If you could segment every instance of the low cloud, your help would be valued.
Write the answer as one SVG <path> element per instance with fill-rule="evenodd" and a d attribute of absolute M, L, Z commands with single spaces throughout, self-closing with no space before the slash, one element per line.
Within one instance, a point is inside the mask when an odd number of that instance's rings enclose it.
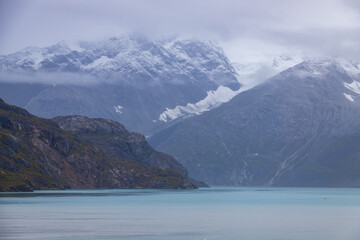
<path fill-rule="evenodd" d="M 265 52 L 270 52 L 272 48 L 280 48 L 285 51 L 300 51 L 306 54 L 314 53 L 319 55 L 336 56 L 355 58 L 360 55 L 359 41 L 360 37 L 360 12 L 359 0 L 305 0 L 301 1 L 289 0 L 259 0 L 255 1 L 245 0 L 184 0 L 180 1 L 170 0 L 139 0 L 129 1 L 108 0 L 104 1 L 86 0 L 71 1 L 53 0 L 36 0 L 29 2 L 17 0 L 2 0 L 0 7 L 0 53 L 9 53 L 30 45 L 49 45 L 60 40 L 74 41 L 81 40 L 96 40 L 118 35 L 128 32 L 139 32 L 155 38 L 171 35 L 187 36 L 219 41 L 226 45 L 239 39 L 239 45 L 243 39 L 260 43 L 256 47 L 253 43 L 254 51 L 258 48 L 263 48 L 262 43 L 269 47 Z M 237 55 L 241 55 L 240 48 Z M 247 49 L 246 45 L 241 49 Z"/>
<path fill-rule="evenodd" d="M 45 73 L 39 72 L 35 73 L 23 72 L 14 72 L 2 71 L 0 74 L 0 82 L 11 83 L 37 83 L 49 85 L 94 85 L 99 83 L 99 79 L 87 74 L 71 73 Z"/>

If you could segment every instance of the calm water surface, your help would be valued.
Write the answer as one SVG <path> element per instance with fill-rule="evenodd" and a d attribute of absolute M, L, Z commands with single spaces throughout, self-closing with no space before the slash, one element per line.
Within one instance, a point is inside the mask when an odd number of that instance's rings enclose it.
<path fill-rule="evenodd" d="M 245 240 L 360 240 L 360 189 L 296 188 L 217 188 L 182 191 L 178 190 L 93 190 L 39 191 L 32 193 L 0 193 L 0 239 L 91 239 L 168 240 L 198 240 L 224 240 L 228 239 Z"/>

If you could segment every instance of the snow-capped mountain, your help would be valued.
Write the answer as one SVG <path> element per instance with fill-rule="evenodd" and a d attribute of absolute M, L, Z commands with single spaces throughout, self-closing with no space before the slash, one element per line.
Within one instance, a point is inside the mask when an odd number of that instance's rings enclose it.
<path fill-rule="evenodd" d="M 1 86 L 0 92 L 5 100 L 24 107 L 33 113 L 45 117 L 51 117 L 59 115 L 82 114 L 87 116 L 108 118 L 120 121 L 131 130 L 149 134 L 170 120 L 189 115 L 196 115 L 213 108 L 231 99 L 239 90 L 241 85 L 238 81 L 236 72 L 220 47 L 212 43 L 193 40 L 183 40 L 174 37 L 155 41 L 134 34 L 96 42 L 80 42 L 75 46 L 61 42 L 45 48 L 29 47 L 13 54 L 0 56 Z M 191 106 L 192 110 L 180 108 L 179 106 Z M 182 109 L 175 114 L 172 109 Z M 25 88 L 29 89 L 26 94 L 22 94 Z M 23 91 L 16 94 L 16 90 Z"/>
<path fill-rule="evenodd" d="M 187 167 L 191 176 L 204 180 L 210 184 L 229 185 L 266 185 L 289 186 L 360 186 L 360 137 L 360 74 L 359 65 L 353 62 L 331 59 L 309 59 L 282 72 L 265 82 L 239 94 L 228 102 L 199 116 L 187 119 L 159 132 L 150 138 L 151 145 L 174 156 Z"/>
<path fill-rule="evenodd" d="M 232 79 L 235 72 L 225 55 L 220 47 L 208 42 L 202 42 L 191 40 L 179 40 L 176 38 L 171 38 L 159 41 L 151 41 L 143 37 L 136 35 L 129 35 L 116 38 L 111 38 L 105 41 L 95 42 L 79 42 L 76 47 L 70 47 L 63 41 L 51 46 L 43 48 L 35 47 L 29 47 L 13 54 L 0 57 L 0 62 L 1 70 L 12 71 L 65 72 L 87 73 L 104 81 L 124 81 L 130 83 L 157 84 L 161 83 L 166 79 L 168 83 L 172 83 L 179 84 L 185 82 L 197 81 L 202 75 L 206 75 L 209 81 L 213 82 L 217 85 L 232 86 L 238 88 L 236 80 Z"/>
<path fill-rule="evenodd" d="M 159 116 L 159 120 L 166 122 L 185 117 L 199 115 L 216 107 L 221 105 L 221 104 L 229 101 L 238 94 L 242 92 L 250 89 L 262 83 L 277 74 L 304 61 L 304 57 L 298 56 L 290 56 L 282 54 L 275 57 L 270 62 L 265 60 L 256 62 L 242 63 L 233 62 L 232 65 L 237 73 L 236 77 L 242 86 L 239 90 L 233 90 L 227 87 L 220 86 L 214 91 L 208 91 L 205 98 L 195 103 L 189 103 L 186 105 L 179 105 L 171 109 L 167 109 Z M 344 63 L 348 63 L 345 60 Z"/>
<path fill-rule="evenodd" d="M 213 43 L 175 38 L 169 38 L 153 41 L 137 35 L 128 35 L 103 41 L 92 42 L 86 41 L 73 45 L 63 42 L 47 47 L 29 47 L 13 54 L 0 56 L 0 97 L 10 103 L 24 107 L 32 113 L 45 117 L 52 117 L 60 115 L 82 115 L 112 119 L 123 123 L 128 129 L 152 136 L 149 141 L 157 148 L 174 156 L 187 167 L 191 176 L 213 184 L 253 185 L 330 186 L 336 184 L 344 186 L 360 186 L 359 152 L 360 136 L 360 63 L 341 59 L 315 59 L 282 55 L 276 56 L 271 62 L 231 64 L 221 48 Z M 344 148 L 342 141 L 349 145 Z M 348 156 L 344 161 L 342 155 Z"/>

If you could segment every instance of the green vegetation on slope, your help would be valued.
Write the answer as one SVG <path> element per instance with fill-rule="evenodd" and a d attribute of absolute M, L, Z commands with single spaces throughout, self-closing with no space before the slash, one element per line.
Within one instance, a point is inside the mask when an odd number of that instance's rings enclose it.
<path fill-rule="evenodd" d="M 103 150 L 95 145 L 81 141 L 77 135 L 71 132 L 63 130 L 53 121 L 36 117 L 24 110 L 7 104 L 0 99 L 0 191 L 30 191 L 40 189 L 98 188 L 196 188 L 193 184 L 178 172 L 171 169 L 161 169 L 155 166 L 146 166 L 136 161 L 119 158 L 105 154 Z"/>

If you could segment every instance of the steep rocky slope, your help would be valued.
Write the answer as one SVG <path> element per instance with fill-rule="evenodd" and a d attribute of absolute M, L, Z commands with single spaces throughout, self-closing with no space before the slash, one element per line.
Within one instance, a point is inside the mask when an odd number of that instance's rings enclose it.
<path fill-rule="evenodd" d="M 84 116 L 62 116 L 51 119 L 56 122 L 62 129 L 75 133 L 79 138 L 83 142 L 95 145 L 103 150 L 108 156 L 137 161 L 146 166 L 153 167 L 151 166 L 159 167 L 162 169 L 172 169 L 182 174 L 183 177 L 187 178 L 187 170 L 171 156 L 154 150 L 147 142 L 144 136 L 138 133 L 130 132 L 127 131 L 124 126 L 117 122 L 110 120 L 98 118 L 96 119 L 91 119 Z"/>
<path fill-rule="evenodd" d="M 359 68 L 355 65 L 346 69 L 336 61 L 329 59 L 323 60 L 308 60 L 289 69 L 260 85 L 240 94 L 227 103 L 200 116 L 194 117 L 161 131 L 150 139 L 150 143 L 158 149 L 172 155 L 187 167 L 191 176 L 204 180 L 211 184 L 298 186 L 359 186 L 360 174 L 359 164 L 360 160 L 358 135 L 360 128 L 360 97 Z M 345 140 L 349 145 L 345 146 Z"/>
<path fill-rule="evenodd" d="M 0 99 L 0 191 L 29 191 L 37 189 L 99 188 L 192 188 L 196 187 L 186 177 L 186 170 L 171 157 L 160 153 L 153 152 L 149 155 L 148 164 L 143 164 L 135 159 L 130 159 L 132 154 L 126 155 L 108 154 L 100 147 L 83 141 L 74 133 L 63 130 L 53 121 L 36 117 L 30 114 L 26 110 L 7 104 Z M 143 153 L 141 148 L 134 148 L 132 144 L 125 151 L 133 151 L 134 156 L 145 155 L 151 151 L 150 147 L 144 148 L 149 152 Z M 136 134 L 129 134 L 129 142 L 141 143 L 144 147 L 143 137 Z M 106 131 L 101 133 L 102 128 L 97 133 L 105 138 L 111 133 Z M 127 132 L 121 125 L 117 124 L 114 129 L 120 128 L 122 132 Z M 169 168 L 179 169 L 181 173 Z M 107 122 L 100 119 L 96 121 Z"/>

